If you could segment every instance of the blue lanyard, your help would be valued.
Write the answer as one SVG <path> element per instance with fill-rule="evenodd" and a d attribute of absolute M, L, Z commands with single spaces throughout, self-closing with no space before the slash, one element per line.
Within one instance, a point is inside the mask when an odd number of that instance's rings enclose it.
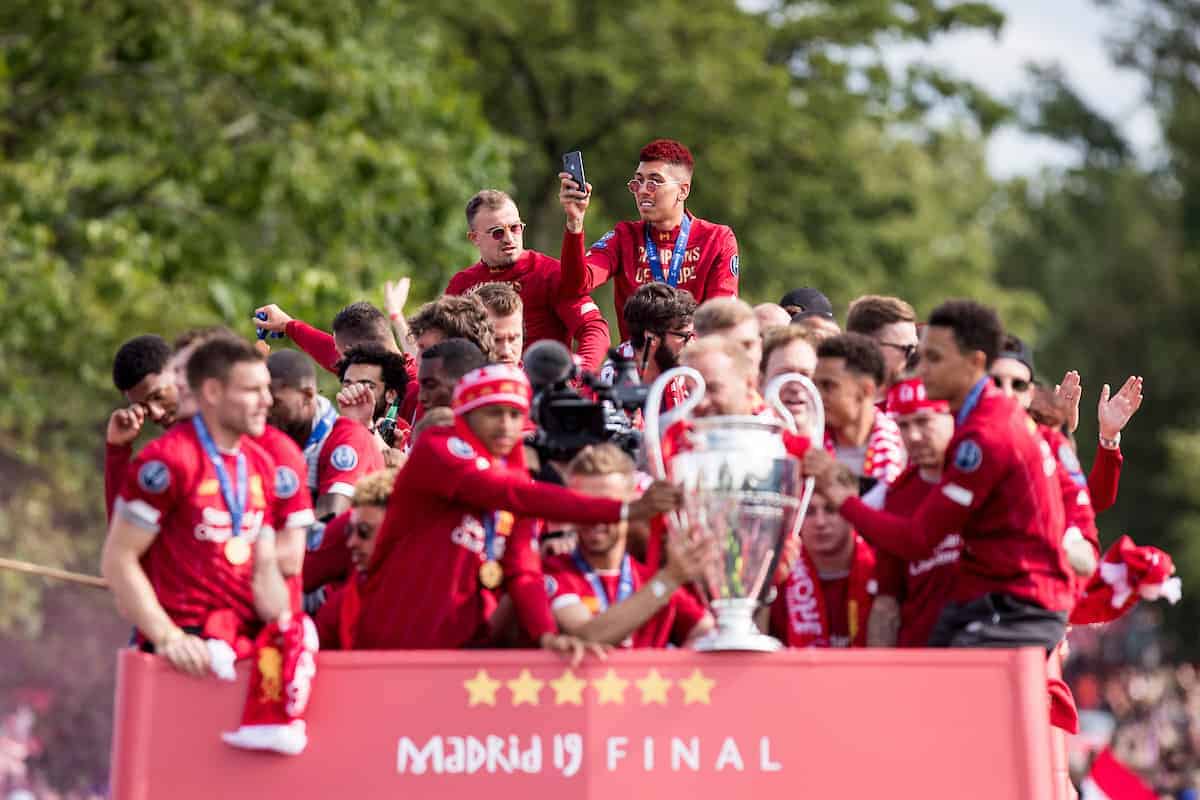
<path fill-rule="evenodd" d="M 239 451 L 236 459 L 237 467 L 237 491 L 235 496 L 222 456 L 218 450 L 200 414 L 196 414 L 192 419 L 198 438 L 216 473 L 222 497 L 231 516 L 231 536 L 236 537 L 241 534 L 241 524 L 247 504 L 247 473 L 246 458 L 244 452 Z"/>
<path fill-rule="evenodd" d="M 666 283 L 673 288 L 677 286 L 680 278 L 682 266 L 686 252 L 690 229 L 691 219 L 685 214 L 682 220 L 679 233 L 673 248 L 668 276 L 665 279 L 662 270 L 660 253 L 657 244 L 652 241 L 652 226 L 649 222 L 644 223 L 645 245 L 648 261 L 654 281 Z"/>
<path fill-rule="evenodd" d="M 602 612 L 609 608 L 610 602 L 606 589 L 593 568 L 576 549 L 572 553 L 572 557 L 577 568 L 583 573 L 599 603 Z M 634 590 L 630 555 L 626 553 L 623 558 L 620 571 L 617 597 L 614 603 L 619 603 L 632 595 Z"/>
<path fill-rule="evenodd" d="M 986 375 L 970 391 L 963 405 L 960 409 L 956 417 L 956 425 L 961 427 L 976 407 L 987 384 L 992 379 Z"/>
<path fill-rule="evenodd" d="M 314 427 L 305 444 L 303 450 L 306 451 L 315 444 L 323 440 L 329 431 L 333 423 L 337 417 L 336 411 L 331 407 L 328 413 L 321 417 L 321 418 Z"/>
<path fill-rule="evenodd" d="M 499 512 L 492 512 L 482 516 L 482 520 L 485 533 L 485 558 L 489 561 L 494 561 L 498 560 L 495 554 L 495 546 L 497 530 L 497 523 Z"/>

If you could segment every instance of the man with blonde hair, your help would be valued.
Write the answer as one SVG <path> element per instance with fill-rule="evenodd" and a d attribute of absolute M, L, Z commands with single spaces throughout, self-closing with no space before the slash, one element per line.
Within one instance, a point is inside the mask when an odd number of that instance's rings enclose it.
<path fill-rule="evenodd" d="M 348 553 L 352 568 L 342 583 L 326 590 L 326 600 L 314 617 L 322 650 L 351 649 L 361 601 L 359 592 L 366 575 L 366 567 L 374 550 L 377 532 L 383 521 L 398 469 L 386 469 L 369 474 L 356 483 L 350 509 L 343 514 L 338 527 L 344 533 L 337 538 Z M 336 526 L 331 522 L 330 529 Z"/>
<path fill-rule="evenodd" d="M 510 283 L 493 281 L 476 285 L 467 291 L 467 295 L 477 296 L 483 304 L 492 323 L 495 361 L 519 366 L 524 347 L 524 320 L 523 303 L 520 296 Z"/>
<path fill-rule="evenodd" d="M 758 371 L 762 355 L 762 345 L 759 322 L 752 307 L 746 302 L 735 297 L 720 297 L 705 302 L 697 309 L 694 319 L 696 335 L 702 337 L 712 335 L 720 336 L 734 342 L 743 348 L 750 357 L 754 372 Z"/>
<path fill-rule="evenodd" d="M 627 552 L 628 521 L 575 526 L 578 544 L 572 552 L 551 557 L 544 562 L 547 592 L 559 630 L 586 640 L 624 647 L 662 647 L 687 644 L 713 630 L 713 619 L 694 597 L 680 588 L 701 576 L 712 553 L 711 543 L 678 538 L 669 542 L 666 565 L 657 571 L 640 563 Z M 637 496 L 634 463 L 625 452 L 606 442 L 580 451 L 567 467 L 567 487 L 585 494 L 627 501 Z"/>
<path fill-rule="evenodd" d="M 511 286 L 522 300 L 523 344 L 530 344 L 543 339 L 553 339 L 571 348 L 573 341 L 577 342 L 576 350 L 587 370 L 598 370 L 608 348 L 610 336 L 607 323 L 595 302 L 585 294 L 560 297 L 561 269 L 558 259 L 524 247 L 523 236 L 526 227 L 512 198 L 503 191 L 486 189 L 475 194 L 467 203 L 468 238 L 479 250 L 481 260 L 452 276 L 446 290 L 446 295 L 462 295 L 481 284 L 501 282 Z"/>

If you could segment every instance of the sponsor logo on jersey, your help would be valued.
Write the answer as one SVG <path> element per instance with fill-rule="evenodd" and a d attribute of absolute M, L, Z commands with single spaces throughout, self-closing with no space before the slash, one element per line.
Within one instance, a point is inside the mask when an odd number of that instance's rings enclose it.
<path fill-rule="evenodd" d="M 476 454 L 472 446 L 464 440 L 456 436 L 448 439 L 447 444 L 448 449 L 451 454 L 459 458 L 466 459 L 474 458 Z"/>
<path fill-rule="evenodd" d="M 954 462 L 955 467 L 964 473 L 971 473 L 978 469 L 983 459 L 982 451 L 978 444 L 972 440 L 963 440 L 955 451 Z"/>
<path fill-rule="evenodd" d="M 349 471 L 354 469 L 358 464 L 358 456 L 356 450 L 351 446 L 347 444 L 343 444 L 336 447 L 330 457 L 330 464 L 336 469 L 343 471 Z"/>
<path fill-rule="evenodd" d="M 297 492 L 300 486 L 300 482 L 297 473 L 289 467 L 285 466 L 277 466 L 275 476 L 275 492 L 278 498 L 286 500 L 292 498 Z"/>
<path fill-rule="evenodd" d="M 164 492 L 169 487 L 171 478 L 169 469 L 163 461 L 154 460 L 144 463 L 139 469 L 137 478 L 139 486 L 148 493 L 157 494 Z"/>

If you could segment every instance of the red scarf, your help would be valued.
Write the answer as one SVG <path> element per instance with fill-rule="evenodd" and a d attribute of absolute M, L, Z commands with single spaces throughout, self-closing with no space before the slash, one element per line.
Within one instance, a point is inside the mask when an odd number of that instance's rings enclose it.
<path fill-rule="evenodd" d="M 886 414 L 876 411 L 874 423 L 867 439 L 862 472 L 863 477 L 876 479 L 891 484 L 903 471 L 906 465 L 906 452 L 896 423 Z M 825 448 L 831 452 L 836 452 L 837 443 L 833 433 L 827 428 L 825 438 Z"/>
<path fill-rule="evenodd" d="M 817 571 L 809 554 L 802 549 L 801 556 L 793 566 L 784 590 L 787 611 L 786 644 L 795 648 L 830 647 L 829 616 Z M 849 578 L 848 607 L 849 633 L 852 647 L 865 647 L 867 622 L 876 588 L 874 577 L 875 553 L 862 537 L 853 532 L 854 548 Z"/>

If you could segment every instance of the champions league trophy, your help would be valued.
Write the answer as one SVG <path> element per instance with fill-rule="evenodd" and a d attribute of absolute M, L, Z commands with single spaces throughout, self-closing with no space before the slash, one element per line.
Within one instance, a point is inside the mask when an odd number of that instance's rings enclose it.
<path fill-rule="evenodd" d="M 782 648 L 782 643 L 758 630 L 753 616 L 767 593 L 787 537 L 797 537 L 813 492 L 813 478 L 801 479 L 801 462 L 786 452 L 781 433 L 785 428 L 794 433 L 807 433 L 815 446 L 821 446 L 824 428 L 823 405 L 812 381 L 796 372 L 778 376 L 767 386 L 765 400 L 779 417 L 753 416 L 690 417 L 705 392 L 705 381 L 695 369 L 679 366 L 662 374 L 651 387 L 645 410 L 645 439 L 649 465 L 657 478 L 671 481 L 683 490 L 683 508 L 667 515 L 669 536 L 700 536 L 712 539 L 722 556 L 709 569 L 702 583 L 716 621 L 716 629 L 694 645 L 700 651 L 736 650 L 773 652 Z M 806 432 L 797 430 L 797 422 L 780 398 L 782 388 L 795 383 L 807 394 Z M 691 382 L 688 398 L 671 410 L 660 414 L 664 394 L 676 379 Z"/>

